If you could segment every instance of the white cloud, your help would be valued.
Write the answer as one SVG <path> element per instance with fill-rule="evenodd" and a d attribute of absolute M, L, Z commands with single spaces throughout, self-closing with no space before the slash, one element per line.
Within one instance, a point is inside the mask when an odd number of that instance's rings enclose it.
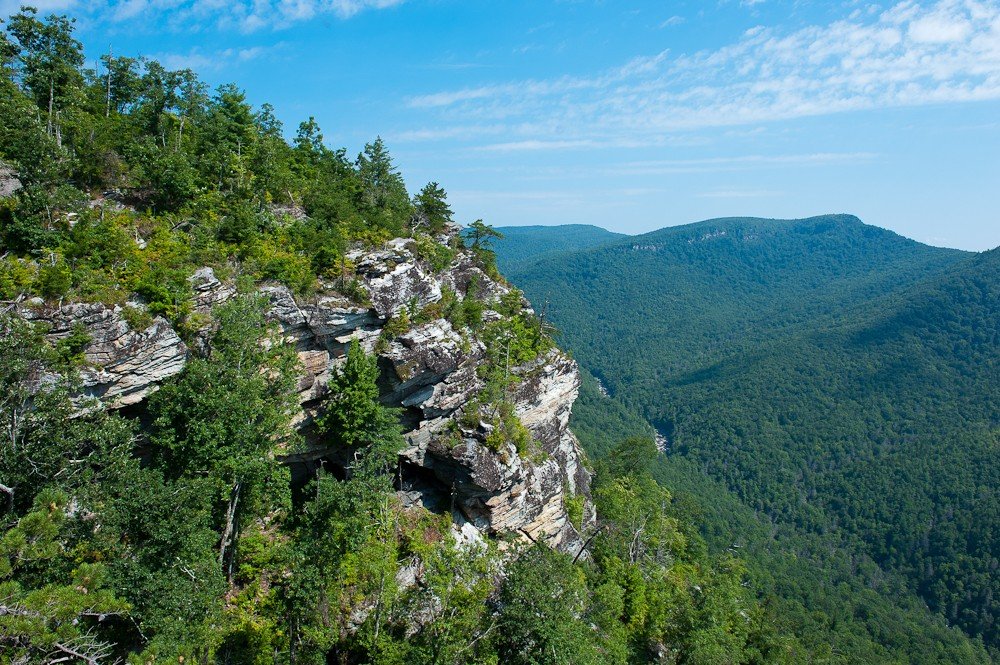
<path fill-rule="evenodd" d="M 267 29 L 283 29 L 296 23 L 324 16 L 334 16 L 344 20 L 366 10 L 379 10 L 402 4 L 406 0 L 114 0 L 106 4 L 94 3 L 82 3 L 78 0 L 35 0 L 32 4 L 42 9 L 63 10 L 72 8 L 100 19 L 125 24 L 138 21 L 147 22 L 156 21 L 175 30 L 192 31 L 207 26 L 251 32 Z M 0 8 L 5 14 L 16 10 L 22 0 L 0 0 Z"/>
<path fill-rule="evenodd" d="M 65 11 L 78 6 L 80 0 L 35 0 L 30 2 L 27 0 L 0 0 L 0 18 L 6 19 L 9 16 L 17 13 L 22 5 L 27 5 L 36 8 L 40 14 L 45 15 L 51 12 Z"/>
<path fill-rule="evenodd" d="M 483 146 L 483 150 L 502 152 L 531 151 L 596 147 L 596 142 L 588 140 L 525 140 L 499 143 Z"/>
<path fill-rule="evenodd" d="M 972 30 L 972 24 L 963 18 L 957 18 L 947 12 L 940 12 L 932 15 L 923 17 L 911 23 L 908 32 L 910 38 L 917 42 L 930 43 L 940 43 L 959 42 L 967 38 Z"/>
<path fill-rule="evenodd" d="M 589 76 L 502 82 L 463 89 L 439 91 L 410 99 L 410 106 L 435 113 L 439 122 L 509 125 L 509 141 L 487 147 L 496 150 L 531 150 L 624 145 L 630 142 L 664 142 L 671 134 L 713 127 L 746 125 L 859 110 L 1000 99 L 1000 0 L 943 0 L 926 7 L 907 0 L 884 11 L 852 13 L 847 19 L 787 32 L 764 26 L 749 30 L 737 42 L 715 50 L 676 55 L 664 52 L 634 58 L 618 67 Z"/>
<path fill-rule="evenodd" d="M 868 162 L 878 157 L 877 153 L 865 152 L 856 152 L 834 153 L 814 153 L 774 155 L 747 155 L 681 159 L 647 160 L 628 162 L 618 165 L 611 170 L 618 175 L 658 175 L 688 173 L 712 173 L 754 170 L 772 167 L 787 167 L 791 166 L 804 167 L 836 164 Z"/>
<path fill-rule="evenodd" d="M 165 67 L 171 70 L 190 69 L 201 72 L 209 70 L 218 70 L 233 66 L 235 64 L 251 61 L 284 48 L 285 43 L 279 43 L 272 46 L 257 46 L 242 48 L 230 48 L 208 52 L 198 49 L 194 49 L 186 53 L 164 53 L 156 54 L 152 57 Z"/>

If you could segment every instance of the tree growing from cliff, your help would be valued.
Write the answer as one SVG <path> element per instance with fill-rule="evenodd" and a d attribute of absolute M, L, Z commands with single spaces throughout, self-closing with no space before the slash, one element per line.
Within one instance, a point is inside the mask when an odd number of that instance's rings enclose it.
<path fill-rule="evenodd" d="M 469 225 L 467 235 L 472 241 L 471 247 L 475 250 L 483 249 L 487 250 L 491 249 L 493 240 L 503 239 L 503 234 L 491 226 L 487 224 L 481 219 L 477 219 Z"/>
<path fill-rule="evenodd" d="M 259 296 L 241 296 L 215 309 L 218 328 L 212 337 L 209 356 L 191 360 L 179 378 L 164 385 L 149 402 L 154 418 L 151 437 L 156 449 L 157 463 L 167 476 L 175 478 L 209 474 L 224 502 L 220 524 L 219 562 L 231 579 L 238 535 L 246 520 L 287 504 L 287 472 L 274 458 L 275 451 L 291 437 L 290 419 L 294 398 L 296 358 L 289 347 L 263 342 L 270 334 L 264 311 L 265 301 Z"/>
<path fill-rule="evenodd" d="M 401 430 L 396 411 L 385 406 L 379 401 L 379 389 L 377 384 L 379 373 L 376 356 L 367 354 L 356 339 L 349 344 L 344 365 L 336 370 L 328 385 L 330 396 L 321 415 L 317 419 L 319 430 L 335 445 L 364 451 L 365 464 L 386 467 L 395 466 L 395 455 L 402 446 Z"/>
<path fill-rule="evenodd" d="M 380 639 L 391 601 L 395 598 L 395 578 L 397 566 L 396 515 L 391 504 L 392 475 L 403 440 L 396 412 L 379 403 L 377 357 L 367 354 L 356 340 L 350 343 L 343 366 L 336 370 L 329 384 L 331 395 L 318 422 L 319 431 L 335 445 L 348 448 L 349 461 L 342 481 L 322 469 L 307 491 L 311 495 L 297 521 L 295 553 L 299 562 L 284 592 L 292 627 L 292 648 L 304 662 L 326 653 L 360 650 L 360 654 L 377 652 L 384 641 Z M 342 608 L 341 622 L 355 610 L 359 599 L 371 599 L 373 605 L 363 626 L 349 639 L 342 627 L 321 619 L 323 608 L 332 604 Z"/>
<path fill-rule="evenodd" d="M 444 229 L 447 224 L 451 223 L 453 213 L 447 202 L 447 196 L 445 190 L 436 182 L 430 182 L 422 188 L 420 192 L 415 196 L 413 202 L 415 214 L 414 228 L 425 224 L 428 232 L 432 234 L 438 233 Z"/>

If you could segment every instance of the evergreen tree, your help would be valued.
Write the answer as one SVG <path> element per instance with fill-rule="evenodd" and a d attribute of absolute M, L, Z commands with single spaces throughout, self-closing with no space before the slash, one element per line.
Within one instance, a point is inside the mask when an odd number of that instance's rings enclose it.
<path fill-rule="evenodd" d="M 402 178 L 380 136 L 373 142 L 366 144 L 364 151 L 357 156 L 356 165 L 361 187 L 360 191 L 362 208 L 371 216 L 371 222 L 395 234 L 399 234 L 410 216 L 411 204 Z"/>
<path fill-rule="evenodd" d="M 420 192 L 414 197 L 413 205 L 415 209 L 415 222 L 414 226 L 425 225 L 429 233 L 439 233 L 448 224 L 452 222 L 452 211 L 447 202 L 445 190 L 436 182 L 430 182 L 422 188 Z"/>

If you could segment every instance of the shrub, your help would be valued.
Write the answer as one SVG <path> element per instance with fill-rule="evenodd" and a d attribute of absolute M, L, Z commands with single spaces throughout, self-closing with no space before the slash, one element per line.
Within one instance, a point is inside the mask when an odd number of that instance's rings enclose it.
<path fill-rule="evenodd" d="M 72 285 L 72 272 L 70 266 L 66 263 L 61 255 L 53 254 L 50 260 L 43 263 L 39 270 L 35 286 L 39 293 L 47 299 L 61 298 L 68 293 Z"/>

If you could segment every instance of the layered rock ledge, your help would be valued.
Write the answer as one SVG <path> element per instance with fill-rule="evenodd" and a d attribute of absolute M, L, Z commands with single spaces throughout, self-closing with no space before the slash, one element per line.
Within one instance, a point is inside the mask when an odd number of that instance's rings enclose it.
<path fill-rule="evenodd" d="M 457 330 L 444 317 L 423 322 L 388 342 L 378 342 L 389 317 L 437 302 L 449 290 L 460 300 L 469 296 L 470 284 L 486 307 L 510 290 L 505 284 L 484 274 L 467 251 L 460 251 L 447 268 L 434 272 L 409 241 L 397 238 L 376 251 L 354 251 L 349 256 L 368 299 L 362 306 L 332 292 L 300 300 L 281 284 L 259 287 L 269 303 L 269 317 L 280 325 L 284 341 L 295 348 L 300 360 L 299 401 L 302 407 L 296 421 L 307 435 L 314 410 L 320 406 L 333 370 L 344 358 L 348 344 L 356 338 L 370 352 L 378 352 L 382 401 L 402 410 L 407 445 L 400 455 L 399 496 L 404 502 L 421 504 L 432 510 L 451 512 L 456 529 L 463 537 L 504 536 L 542 541 L 566 551 L 577 551 L 582 545 L 578 529 L 568 519 L 566 496 L 583 496 L 583 525 L 595 519 L 589 499 L 590 477 L 578 442 L 567 424 L 581 382 L 576 364 L 556 349 L 527 364 L 510 370 L 519 379 L 511 397 L 516 413 L 533 438 L 533 455 L 521 455 L 509 441 L 495 451 L 485 445 L 484 425 L 470 427 L 462 415 L 484 386 L 476 370 L 486 356 L 484 344 L 466 329 Z M 125 307 L 78 302 L 54 307 L 31 300 L 18 308 L 24 318 L 48 325 L 47 336 L 55 342 L 81 330 L 91 339 L 82 350 L 85 362 L 81 375 L 86 392 L 111 409 L 140 404 L 160 383 L 182 370 L 192 352 L 166 320 L 156 317 L 143 330 L 132 329 Z M 203 314 L 234 296 L 236 288 L 219 280 L 210 268 L 201 268 L 191 278 L 196 312 Z M 323 460 L 335 460 L 338 453 L 315 439 L 307 450 L 288 455 L 286 462 L 306 474 Z M 501 316 L 487 308 L 487 320 Z M 205 341 L 196 338 L 195 349 Z"/>

